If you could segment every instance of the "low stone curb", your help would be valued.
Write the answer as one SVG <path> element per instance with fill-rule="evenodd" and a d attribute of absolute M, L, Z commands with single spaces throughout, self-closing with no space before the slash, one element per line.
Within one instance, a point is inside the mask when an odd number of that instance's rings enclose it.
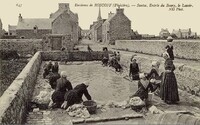
<path fill-rule="evenodd" d="M 111 121 L 120 120 L 126 120 L 136 118 L 143 118 L 143 115 L 141 114 L 130 114 L 126 115 L 114 117 L 102 118 L 99 117 L 93 118 L 91 118 L 83 119 L 83 118 L 72 120 L 72 123 L 75 124 L 86 123 L 101 122 Z"/>

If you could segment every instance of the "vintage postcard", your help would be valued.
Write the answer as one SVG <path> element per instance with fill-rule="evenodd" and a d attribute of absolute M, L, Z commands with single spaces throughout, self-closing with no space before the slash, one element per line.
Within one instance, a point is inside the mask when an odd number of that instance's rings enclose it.
<path fill-rule="evenodd" d="M 181 124 L 185 125 L 189 124 L 200 125 L 200 19 L 199 15 L 200 9 L 200 1 L 196 0 L 103 0 L 13 0 L 0 0 L 0 124 L 109 124 Z"/>

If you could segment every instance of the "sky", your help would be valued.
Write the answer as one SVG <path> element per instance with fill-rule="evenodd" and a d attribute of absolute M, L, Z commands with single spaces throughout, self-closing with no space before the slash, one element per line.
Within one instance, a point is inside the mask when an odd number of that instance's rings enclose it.
<path fill-rule="evenodd" d="M 121 8 L 124 8 L 124 12 L 127 17 L 131 20 L 131 26 L 134 31 L 138 31 L 141 34 L 145 34 L 158 35 L 162 28 L 167 28 L 170 32 L 174 29 L 186 29 L 191 28 L 192 32 L 197 32 L 198 36 L 200 33 L 200 18 L 199 14 L 200 10 L 200 0 L 0 0 L 0 17 L 2 21 L 4 30 L 8 30 L 8 25 L 17 25 L 19 12 L 23 18 L 49 18 L 49 15 L 54 12 L 58 9 L 58 3 L 70 3 L 70 8 L 73 12 L 78 13 L 79 19 L 79 24 L 82 29 L 89 29 L 90 24 L 97 20 L 98 13 L 99 9 L 99 6 L 101 6 L 101 15 L 103 19 L 107 18 L 110 11 L 115 13 L 117 8 L 116 4 L 122 4 Z M 154 7 L 150 7 L 150 4 L 156 5 Z M 174 12 L 172 5 L 176 6 Z M 162 3 L 165 7 L 161 7 Z M 83 4 L 86 6 L 79 6 Z M 177 7 L 179 3 L 180 7 Z M 159 7 L 156 7 L 157 4 Z M 167 3 L 169 7 L 167 7 Z M 172 8 L 170 11 L 170 7 Z"/>

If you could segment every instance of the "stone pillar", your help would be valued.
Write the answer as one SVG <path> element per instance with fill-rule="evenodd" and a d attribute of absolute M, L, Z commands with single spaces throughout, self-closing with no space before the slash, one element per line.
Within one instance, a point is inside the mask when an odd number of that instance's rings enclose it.
<path fill-rule="evenodd" d="M 65 35 L 64 37 L 63 35 L 62 42 L 62 47 L 66 49 L 68 50 L 66 51 L 70 51 L 68 52 L 73 51 L 74 45 L 74 43 L 71 39 L 71 35 Z"/>
<path fill-rule="evenodd" d="M 51 45 L 52 47 L 50 39 L 48 35 L 47 35 L 43 37 L 42 42 L 42 50 L 45 51 L 51 51 L 52 49 Z"/>

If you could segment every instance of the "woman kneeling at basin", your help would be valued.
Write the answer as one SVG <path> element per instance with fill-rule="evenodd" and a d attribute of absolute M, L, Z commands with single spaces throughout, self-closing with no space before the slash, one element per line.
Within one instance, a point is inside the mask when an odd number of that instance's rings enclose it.
<path fill-rule="evenodd" d="M 67 80 L 67 76 L 65 71 L 62 71 L 61 74 L 61 78 L 58 79 L 57 82 L 56 88 L 53 94 L 52 95 L 52 99 L 53 103 L 52 108 L 60 108 L 62 104 L 64 101 L 64 97 L 66 92 L 73 89 L 70 81 Z"/>
<path fill-rule="evenodd" d="M 92 99 L 89 93 L 88 92 L 87 87 L 90 85 L 87 83 L 83 83 L 78 85 L 74 88 L 75 89 L 69 91 L 69 92 L 66 93 L 64 98 L 65 100 L 61 107 L 62 108 L 66 109 L 70 106 L 74 104 L 80 103 L 84 100 L 82 100 L 83 93 L 87 99 L 87 100 L 91 100 Z"/>
<path fill-rule="evenodd" d="M 151 91 L 151 92 L 155 91 L 155 90 L 152 85 L 147 78 L 148 78 L 147 75 L 149 74 L 144 73 L 140 73 L 139 76 L 140 80 L 138 82 L 138 89 L 136 93 L 132 96 L 130 97 L 136 97 L 134 96 L 139 97 L 143 100 L 146 101 L 148 98 L 148 92 Z"/>

